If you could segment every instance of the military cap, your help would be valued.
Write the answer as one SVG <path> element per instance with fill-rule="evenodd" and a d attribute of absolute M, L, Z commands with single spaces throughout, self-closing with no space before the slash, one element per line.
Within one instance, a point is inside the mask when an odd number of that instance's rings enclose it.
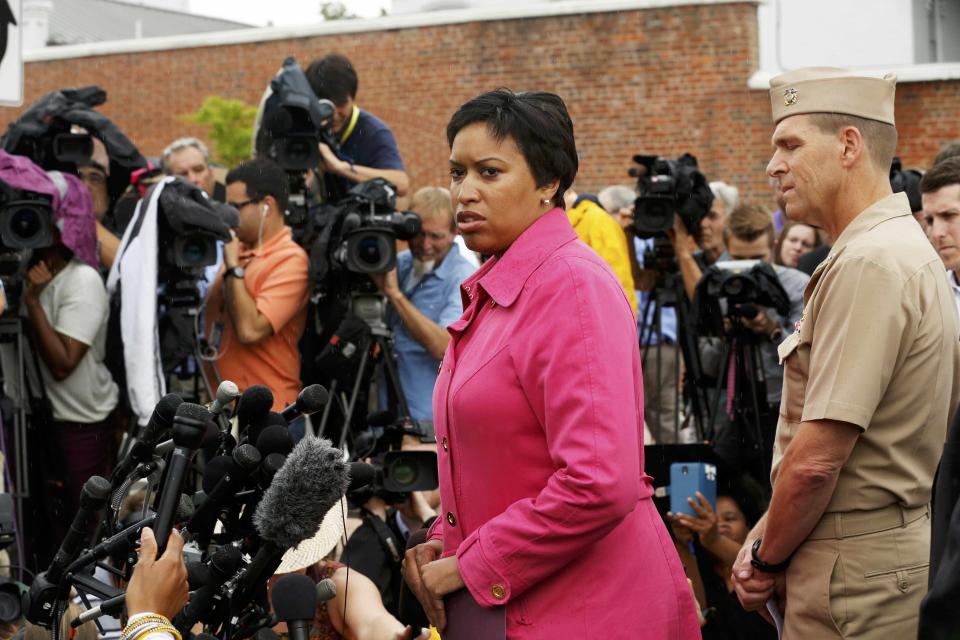
<path fill-rule="evenodd" d="M 859 75 L 844 69 L 824 67 L 813 67 L 800 69 L 776 76 L 770 80 L 770 97 L 774 124 L 791 115 L 815 113 L 833 113 L 846 114 L 894 125 L 894 106 L 896 75 L 887 73 L 883 78 Z"/>

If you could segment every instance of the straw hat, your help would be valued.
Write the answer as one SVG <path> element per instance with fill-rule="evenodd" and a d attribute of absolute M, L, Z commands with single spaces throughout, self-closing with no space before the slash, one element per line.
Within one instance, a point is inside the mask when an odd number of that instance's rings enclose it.
<path fill-rule="evenodd" d="M 336 545 L 344 535 L 344 520 L 347 509 L 346 498 L 342 497 L 325 515 L 321 525 L 313 537 L 286 551 L 278 568 L 276 574 L 290 573 L 308 567 L 322 560 Z"/>

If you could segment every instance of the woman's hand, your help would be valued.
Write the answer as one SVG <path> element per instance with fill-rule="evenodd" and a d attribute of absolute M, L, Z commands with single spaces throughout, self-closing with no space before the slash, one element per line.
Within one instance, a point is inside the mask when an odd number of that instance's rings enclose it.
<path fill-rule="evenodd" d="M 717 542 L 719 536 L 717 516 L 707 499 L 698 491 L 696 495 L 697 501 L 691 498 L 687 500 L 697 517 L 684 514 L 671 515 L 671 521 L 697 534 L 702 545 L 709 548 Z"/>
<path fill-rule="evenodd" d="M 176 530 L 171 531 L 163 555 L 157 558 L 158 545 L 153 532 L 148 526 L 141 531 L 139 559 L 126 590 L 126 606 L 130 616 L 135 614 L 148 612 L 158 614 L 171 619 L 181 610 L 188 600 L 187 572 L 182 555 L 184 540 Z"/>
<path fill-rule="evenodd" d="M 441 633 L 445 627 L 445 612 L 443 608 L 443 596 L 463 588 L 465 584 L 459 571 L 457 558 L 453 556 L 424 564 L 420 570 L 421 578 L 424 590 L 435 603 L 439 603 L 441 616 L 434 624 Z"/>
<path fill-rule="evenodd" d="M 445 626 L 445 613 L 442 598 L 437 598 L 426 588 L 422 575 L 422 571 L 425 566 L 437 560 L 442 552 L 442 542 L 438 540 L 432 540 L 414 547 L 406 552 L 402 565 L 403 577 L 413 593 L 421 604 L 429 621 L 440 630 Z"/>
<path fill-rule="evenodd" d="M 52 280 L 53 276 L 45 262 L 41 260 L 28 271 L 27 276 L 27 285 L 24 290 L 24 294 L 25 298 L 34 300 L 38 299 L 40 293 L 47 285 Z"/>
<path fill-rule="evenodd" d="M 666 515 L 671 527 L 676 542 L 685 547 L 693 540 L 693 531 L 679 520 L 679 517 L 668 511 Z"/>

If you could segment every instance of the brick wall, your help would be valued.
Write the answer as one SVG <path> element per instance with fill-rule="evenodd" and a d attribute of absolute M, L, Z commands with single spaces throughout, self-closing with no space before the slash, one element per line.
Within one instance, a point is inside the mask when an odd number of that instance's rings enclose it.
<path fill-rule="evenodd" d="M 303 64 L 330 51 L 340 51 L 352 59 L 360 74 L 359 104 L 384 119 L 395 131 L 414 186 L 447 183 L 444 124 L 459 104 L 477 93 L 497 87 L 553 90 L 563 95 L 574 118 L 582 163 L 577 189 L 587 193 L 614 182 L 629 182 L 624 173 L 632 154 L 643 151 L 675 156 L 687 150 L 697 155 L 709 179 L 725 179 L 740 187 L 746 201 L 771 204 L 763 171 L 769 155 L 769 107 L 766 92 L 747 90 L 747 79 L 757 66 L 758 37 L 753 3 L 694 6 L 446 25 L 154 52 L 134 53 L 28 63 L 26 70 L 26 105 L 49 90 L 97 83 L 108 91 L 109 101 L 102 108 L 148 155 L 157 155 L 171 139 L 184 134 L 202 135 L 203 129 L 183 124 L 177 117 L 196 110 L 206 95 L 215 94 L 255 103 L 285 55 L 293 54 Z M 960 82 L 904 83 L 898 89 L 897 114 L 901 136 L 900 153 L 907 165 L 926 166 L 942 141 L 960 137 Z M 21 110 L 0 108 L 0 127 L 5 127 Z"/>

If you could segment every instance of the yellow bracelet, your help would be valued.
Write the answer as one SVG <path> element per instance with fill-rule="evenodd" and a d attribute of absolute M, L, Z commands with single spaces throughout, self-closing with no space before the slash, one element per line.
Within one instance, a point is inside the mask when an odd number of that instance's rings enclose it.
<path fill-rule="evenodd" d="M 173 627 L 172 623 L 164 616 L 157 614 L 148 614 L 140 617 L 132 623 L 128 623 L 121 633 L 122 640 L 129 640 L 133 637 L 138 637 L 145 627 L 153 628 L 154 627 Z"/>
<path fill-rule="evenodd" d="M 129 628 L 131 625 L 135 627 L 140 625 L 142 623 L 150 621 L 156 622 L 168 625 L 171 625 L 171 621 L 161 614 L 145 613 L 147 614 L 141 614 L 134 622 L 128 622 L 127 628 Z M 124 631 L 126 631 L 125 627 Z"/>
<path fill-rule="evenodd" d="M 139 640 L 145 636 L 151 634 L 151 633 L 164 632 L 170 633 L 177 640 L 182 640 L 182 636 L 173 625 L 157 625 L 157 626 L 142 630 L 129 640 Z"/>

